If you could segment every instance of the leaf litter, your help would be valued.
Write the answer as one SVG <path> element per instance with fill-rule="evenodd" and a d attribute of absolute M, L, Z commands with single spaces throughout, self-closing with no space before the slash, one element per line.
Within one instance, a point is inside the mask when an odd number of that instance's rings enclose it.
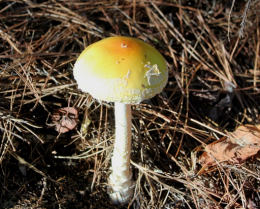
<path fill-rule="evenodd" d="M 205 146 L 205 151 L 200 157 L 199 161 L 203 166 L 207 165 L 208 166 L 223 162 L 236 163 L 242 163 L 249 158 L 257 154 L 260 150 L 260 124 L 255 125 L 242 125 L 237 128 L 234 132 L 228 134 L 228 137 L 223 137 L 217 141 Z"/>
<path fill-rule="evenodd" d="M 75 108 L 71 107 L 64 107 L 56 110 L 52 115 L 52 123 L 54 124 L 55 128 L 56 131 L 61 134 L 61 133 L 65 133 L 69 131 L 74 129 L 77 125 L 78 121 L 78 112 Z"/>

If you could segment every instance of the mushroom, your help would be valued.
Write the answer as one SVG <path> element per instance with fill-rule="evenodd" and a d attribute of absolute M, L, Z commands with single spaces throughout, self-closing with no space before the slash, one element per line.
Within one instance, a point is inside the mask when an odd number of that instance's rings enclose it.
<path fill-rule="evenodd" d="M 115 103 L 115 137 L 114 148 L 111 165 L 111 173 L 109 179 L 109 191 L 111 199 L 115 203 L 123 204 L 128 202 L 132 197 L 134 189 L 134 184 L 132 180 L 132 173 L 130 167 L 131 141 L 131 104 L 138 104 L 144 100 L 152 97 L 161 92 L 168 80 L 168 71 L 166 62 L 162 55 L 153 47 L 145 42 L 135 38 L 120 36 L 115 37 L 109 37 L 90 45 L 81 53 L 76 62 L 73 71 L 74 77 L 78 84 L 79 89 L 90 94 L 96 99 Z"/>

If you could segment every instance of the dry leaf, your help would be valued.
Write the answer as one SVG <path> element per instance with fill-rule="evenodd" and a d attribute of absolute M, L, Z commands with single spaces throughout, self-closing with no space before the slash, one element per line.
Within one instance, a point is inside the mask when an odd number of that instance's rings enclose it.
<path fill-rule="evenodd" d="M 55 130 L 60 133 L 65 133 L 75 128 L 77 124 L 78 120 L 78 112 L 75 108 L 71 107 L 66 107 L 64 108 L 60 108 L 53 113 L 52 117 L 52 121 L 55 126 Z"/>
<path fill-rule="evenodd" d="M 241 163 L 250 157 L 256 155 L 260 148 L 260 124 L 258 125 L 251 125 L 239 126 L 234 132 L 229 134 L 229 137 L 224 137 L 217 141 L 210 144 L 205 147 L 205 152 L 201 156 L 199 161 L 203 166 L 208 165 L 215 165 L 216 161 L 221 162 Z"/>

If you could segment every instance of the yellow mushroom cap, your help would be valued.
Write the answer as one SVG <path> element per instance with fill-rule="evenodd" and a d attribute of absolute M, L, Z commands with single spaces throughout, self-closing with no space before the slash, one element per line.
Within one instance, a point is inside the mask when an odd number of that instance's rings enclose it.
<path fill-rule="evenodd" d="M 74 66 L 73 73 L 79 87 L 82 91 L 90 93 L 94 98 L 105 101 L 112 102 L 119 102 L 129 104 L 139 103 L 144 100 L 152 97 L 161 92 L 168 80 L 168 71 L 165 59 L 163 57 L 155 48 L 144 42 L 138 39 L 127 37 L 119 36 L 107 38 L 90 45 L 81 53 Z"/>

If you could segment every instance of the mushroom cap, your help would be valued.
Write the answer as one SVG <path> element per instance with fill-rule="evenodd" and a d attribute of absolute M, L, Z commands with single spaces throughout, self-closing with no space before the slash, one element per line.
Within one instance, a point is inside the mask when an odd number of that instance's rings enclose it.
<path fill-rule="evenodd" d="M 82 91 L 90 93 L 94 98 L 109 102 L 117 102 L 129 104 L 135 104 L 152 97 L 161 92 L 168 80 L 168 71 L 166 62 L 162 55 L 152 46 L 138 39 L 128 37 L 118 36 L 116 37 L 109 37 L 90 45 L 81 53 L 76 62 L 73 71 L 74 77 L 78 84 L 78 86 Z"/>

